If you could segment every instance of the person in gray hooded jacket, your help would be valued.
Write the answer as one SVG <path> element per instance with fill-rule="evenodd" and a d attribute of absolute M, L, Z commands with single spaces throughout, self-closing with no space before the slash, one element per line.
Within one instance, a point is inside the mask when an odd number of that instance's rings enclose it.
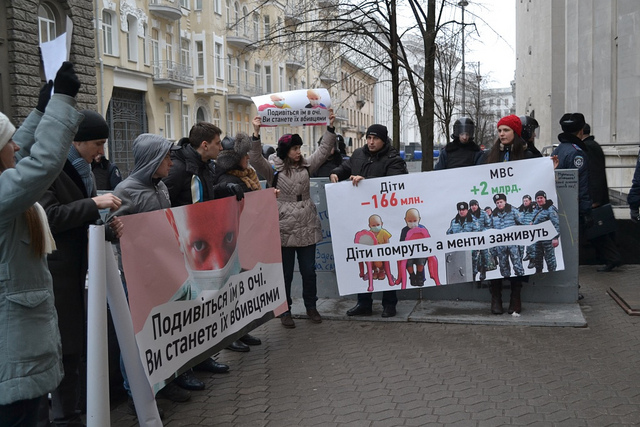
<path fill-rule="evenodd" d="M 169 192 L 162 178 L 167 177 L 173 163 L 169 152 L 180 148 L 163 137 L 152 134 L 141 134 L 133 141 L 134 168 L 130 175 L 115 188 L 114 193 L 121 201 L 121 205 L 118 210 L 111 212 L 107 215 L 107 223 L 115 217 L 171 208 Z M 180 402 L 190 399 L 190 393 L 171 382 L 158 392 L 158 397 L 164 397 L 170 400 Z M 123 368 L 124 386 L 130 395 L 126 375 Z M 133 410 L 133 402 L 130 397 L 129 405 Z"/>

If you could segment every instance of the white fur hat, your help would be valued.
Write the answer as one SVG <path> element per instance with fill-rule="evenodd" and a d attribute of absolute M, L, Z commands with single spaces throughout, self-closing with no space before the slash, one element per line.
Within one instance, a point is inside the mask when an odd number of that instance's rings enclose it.
<path fill-rule="evenodd" d="M 0 112 L 0 151 L 7 144 L 12 137 L 15 132 L 15 128 L 7 116 Z"/>

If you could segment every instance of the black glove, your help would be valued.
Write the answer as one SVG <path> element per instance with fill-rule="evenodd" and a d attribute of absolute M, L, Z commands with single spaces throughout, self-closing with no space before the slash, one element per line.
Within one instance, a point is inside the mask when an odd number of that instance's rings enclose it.
<path fill-rule="evenodd" d="M 632 208 L 630 211 L 630 215 L 632 222 L 636 223 L 640 223 L 640 213 L 638 208 L 634 209 Z"/>
<path fill-rule="evenodd" d="M 242 200 L 244 197 L 244 192 L 241 186 L 241 185 L 234 183 L 227 183 L 225 187 L 226 191 L 231 195 L 235 195 L 238 201 Z"/>
<path fill-rule="evenodd" d="M 36 109 L 41 112 L 44 113 L 51 96 L 51 90 L 53 86 L 53 81 L 49 80 L 41 89 L 39 93 L 38 103 Z"/>
<path fill-rule="evenodd" d="M 64 94 L 73 97 L 77 95 L 81 85 L 79 80 L 74 70 L 72 62 L 65 61 L 57 73 L 54 83 L 54 93 Z"/>

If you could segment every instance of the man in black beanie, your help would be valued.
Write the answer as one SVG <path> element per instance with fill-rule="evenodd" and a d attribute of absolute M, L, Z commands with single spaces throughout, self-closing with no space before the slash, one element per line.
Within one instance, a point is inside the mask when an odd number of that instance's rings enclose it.
<path fill-rule="evenodd" d="M 88 110 L 79 111 L 84 117 L 75 136 L 62 171 L 41 199 L 40 203 L 45 210 L 53 236 L 58 249 L 48 257 L 48 265 L 52 276 L 55 301 L 62 344 L 64 376 L 63 380 L 56 390 L 52 392 L 52 411 L 55 423 L 62 425 L 78 425 L 72 423 L 77 421 L 76 407 L 79 394 L 79 374 L 83 368 L 83 362 L 86 349 L 84 287 L 88 264 L 88 227 L 100 218 L 100 210 L 105 209 L 116 210 L 121 206 L 121 200 L 112 193 L 96 196 L 96 187 L 91 170 L 91 162 L 98 156 L 104 156 L 104 145 L 109 135 L 109 129 L 106 122 L 99 113 Z M 117 219 L 105 231 L 109 240 L 118 237 L 123 224 Z"/>
<path fill-rule="evenodd" d="M 366 136 L 367 144 L 363 147 L 356 149 L 350 159 L 344 160 L 342 164 L 332 171 L 330 177 L 331 183 L 349 179 L 355 187 L 363 179 L 389 176 L 409 173 L 405 162 L 391 145 L 386 127 L 379 124 L 373 124 L 367 129 Z M 348 316 L 367 316 L 372 314 L 372 293 L 360 293 L 358 297 L 358 304 L 346 312 Z M 383 308 L 382 317 L 392 317 L 396 315 L 397 296 L 395 290 L 383 292 L 382 302 Z"/>

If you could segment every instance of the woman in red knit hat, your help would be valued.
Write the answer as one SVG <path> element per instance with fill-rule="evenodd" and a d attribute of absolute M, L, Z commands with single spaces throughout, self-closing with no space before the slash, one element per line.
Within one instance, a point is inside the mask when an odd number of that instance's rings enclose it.
<path fill-rule="evenodd" d="M 521 138 L 522 126 L 519 116 L 509 115 L 500 119 L 497 125 L 498 133 L 498 138 L 486 157 L 486 163 L 494 163 L 514 161 L 533 157 L 531 152 L 527 150 L 527 143 Z M 509 280 L 511 284 L 511 293 L 508 314 L 521 312 L 521 293 L 522 283 L 527 281 L 522 268 L 520 256 L 517 246 L 501 246 L 495 248 L 501 265 L 500 271 L 510 271 L 504 278 Z M 503 279 L 492 279 L 490 285 L 491 297 L 491 313 L 496 314 L 503 314 L 502 299 L 502 285 Z M 493 211 L 494 227 L 503 228 L 495 222 L 507 225 L 512 221 L 506 216 L 511 216 L 510 207 L 502 210 L 497 208 Z M 512 261 L 515 276 L 511 276 L 511 268 L 509 264 L 509 257 Z M 511 254 L 512 251 L 517 253 Z"/>

